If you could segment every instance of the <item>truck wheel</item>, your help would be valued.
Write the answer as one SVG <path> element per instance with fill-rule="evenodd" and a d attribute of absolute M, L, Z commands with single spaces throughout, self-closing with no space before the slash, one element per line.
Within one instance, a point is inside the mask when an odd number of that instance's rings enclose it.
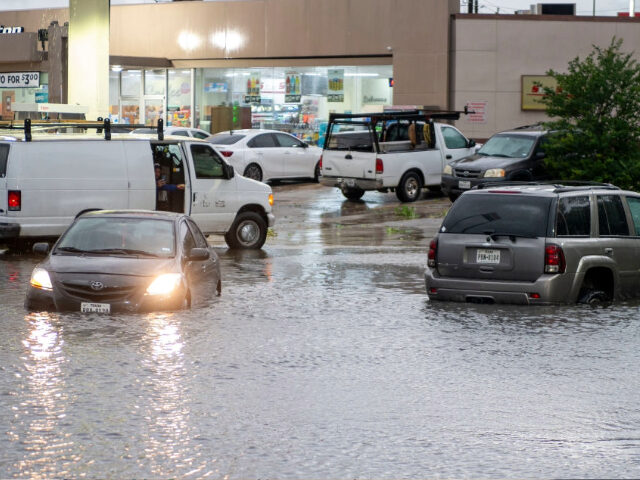
<path fill-rule="evenodd" d="M 396 189 L 396 195 L 401 202 L 413 202 L 419 199 L 422 191 L 422 182 L 418 173 L 414 171 L 409 171 L 403 175 L 397 188 Z"/>
<path fill-rule="evenodd" d="M 357 188 L 352 188 L 345 187 L 341 188 L 342 193 L 347 199 L 352 200 L 358 200 L 365 194 L 364 190 Z"/>
<path fill-rule="evenodd" d="M 601 290 L 589 289 L 583 289 L 579 298 L 578 303 L 586 304 L 592 307 L 603 307 L 607 306 L 611 303 L 611 299 L 609 297 L 605 292 Z"/>
<path fill-rule="evenodd" d="M 228 246 L 232 249 L 260 249 L 266 241 L 267 231 L 267 225 L 264 219 L 256 212 L 245 212 L 238 214 L 230 229 L 225 235 L 225 240 Z"/>
<path fill-rule="evenodd" d="M 245 169 L 243 176 L 258 181 L 262 181 L 263 175 L 262 170 L 259 165 L 255 163 L 250 163 Z"/>

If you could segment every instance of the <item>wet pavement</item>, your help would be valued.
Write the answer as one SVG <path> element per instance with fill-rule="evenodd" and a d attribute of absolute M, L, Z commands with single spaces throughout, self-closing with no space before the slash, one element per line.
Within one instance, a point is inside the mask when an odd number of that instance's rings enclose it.
<path fill-rule="evenodd" d="M 580 307 L 523 307 L 429 303 L 422 276 L 428 245 L 450 203 L 442 197 L 433 196 L 404 207 L 391 194 L 367 193 L 359 203 L 346 202 L 336 190 L 312 184 L 275 185 L 277 223 L 262 252 L 230 252 L 219 237 L 211 239 L 222 259 L 223 295 L 204 308 L 181 312 L 137 315 L 28 314 L 21 308 L 29 276 L 37 257 L 0 255 L 0 309 L 3 331 L 0 343 L 0 478 L 463 478 L 612 478 L 640 477 L 640 352 L 640 302 L 622 303 L 603 310 Z"/>

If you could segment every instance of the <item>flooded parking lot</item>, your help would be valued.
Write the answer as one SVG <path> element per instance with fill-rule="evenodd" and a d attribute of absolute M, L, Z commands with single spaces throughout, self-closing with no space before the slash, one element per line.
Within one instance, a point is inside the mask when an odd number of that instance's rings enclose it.
<path fill-rule="evenodd" d="M 275 186 L 277 224 L 262 252 L 231 252 L 218 237 L 212 239 L 222 260 L 223 295 L 204 308 L 181 312 L 138 315 L 26 314 L 21 304 L 36 257 L 5 255 L 0 261 L 3 336 L 0 342 L 0 478 L 150 478 L 303 478 L 530 477 L 632 478 L 640 475 L 639 324 L 640 302 L 617 304 L 604 310 L 581 307 L 524 307 L 430 303 L 424 291 L 423 275 L 427 244 L 450 204 L 444 197 L 428 196 L 416 204 L 401 206 L 392 194 L 367 193 L 359 203 L 345 202 L 337 191 L 309 183 Z"/>

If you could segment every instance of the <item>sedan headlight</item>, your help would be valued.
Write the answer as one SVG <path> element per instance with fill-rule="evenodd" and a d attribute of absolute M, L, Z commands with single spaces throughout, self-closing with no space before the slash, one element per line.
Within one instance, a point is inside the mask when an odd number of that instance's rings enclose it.
<path fill-rule="evenodd" d="M 157 277 L 146 290 L 146 295 L 168 295 L 172 293 L 180 284 L 182 280 L 182 275 L 178 273 L 171 273 L 169 274 L 164 274 Z"/>
<path fill-rule="evenodd" d="M 33 271 L 31 276 L 30 283 L 31 286 L 38 289 L 50 291 L 52 290 L 52 285 L 49 274 L 45 269 L 39 267 L 35 267 Z"/>
<path fill-rule="evenodd" d="M 489 169 L 485 172 L 484 177 L 504 177 L 505 175 L 505 170 L 503 169 Z"/>
<path fill-rule="evenodd" d="M 445 165 L 443 172 L 443 174 L 450 175 L 452 174 L 452 169 L 451 165 L 447 165 L 449 164 Z"/>

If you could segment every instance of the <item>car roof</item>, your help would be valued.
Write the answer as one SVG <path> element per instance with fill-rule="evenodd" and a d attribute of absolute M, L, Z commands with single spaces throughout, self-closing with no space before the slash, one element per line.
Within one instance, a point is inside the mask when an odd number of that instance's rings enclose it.
<path fill-rule="evenodd" d="M 482 185 L 481 188 L 475 188 L 466 192 L 465 195 L 476 195 L 485 193 L 496 194 L 521 194 L 533 196 L 541 196 L 554 197 L 564 193 L 584 192 L 597 193 L 636 193 L 629 191 L 625 191 L 611 184 L 601 184 L 585 182 L 549 182 L 545 183 L 523 182 L 496 182 Z"/>
<path fill-rule="evenodd" d="M 223 134 L 230 135 L 242 134 L 243 135 L 257 134 L 266 133 L 288 133 L 277 130 L 267 129 L 243 129 L 235 130 L 231 130 L 223 131 L 212 134 L 212 136 Z"/>
<path fill-rule="evenodd" d="M 49 133 L 33 132 L 30 142 L 57 141 L 88 141 L 107 141 L 103 134 L 97 134 L 92 132 L 84 133 Z M 157 141 L 158 137 L 156 133 L 111 133 L 111 140 L 139 141 L 142 140 L 153 140 Z M 0 141 L 15 142 L 25 142 L 25 136 L 23 132 L 19 131 L 11 134 L 4 134 L 0 133 Z M 164 135 L 164 141 L 183 141 L 208 143 L 203 139 L 192 137 L 188 137 L 168 134 Z"/>
<path fill-rule="evenodd" d="M 83 217 L 95 216 L 106 217 L 133 218 L 141 219 L 148 219 L 150 218 L 162 220 L 169 220 L 173 221 L 186 216 L 185 213 L 147 210 L 139 210 L 132 209 L 128 210 L 99 210 L 86 212 L 80 216 Z"/>

